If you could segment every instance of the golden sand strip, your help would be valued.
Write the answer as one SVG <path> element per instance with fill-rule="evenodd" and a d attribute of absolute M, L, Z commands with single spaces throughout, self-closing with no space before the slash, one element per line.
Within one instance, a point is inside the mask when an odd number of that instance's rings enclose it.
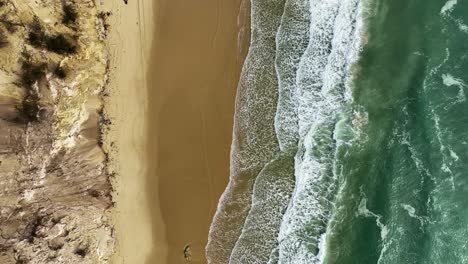
<path fill-rule="evenodd" d="M 114 184 L 115 192 L 114 196 L 115 206 L 114 219 L 115 233 L 117 241 L 113 263 L 144 263 L 154 247 L 158 249 L 158 255 L 165 259 L 165 246 L 164 225 L 160 218 L 150 217 L 148 207 L 153 207 L 155 211 L 159 203 L 148 204 L 146 192 L 147 158 L 147 149 L 146 145 L 147 133 L 147 97 L 146 74 L 152 38 L 153 12 L 152 0 L 133 0 L 126 5 L 123 1 L 105 1 L 105 8 L 113 13 L 109 16 L 110 34 L 108 38 L 108 44 L 111 54 L 111 73 L 108 91 L 110 95 L 107 99 L 105 106 L 106 111 L 113 123 L 107 138 L 107 147 L 110 151 L 110 161 L 113 169 L 116 173 Z M 153 227 L 158 228 L 157 239 L 152 239 Z"/>
<path fill-rule="evenodd" d="M 153 264 L 206 263 L 204 252 L 209 226 L 219 198 L 227 183 L 229 172 L 229 150 L 231 139 L 235 92 L 241 68 L 248 46 L 249 5 L 245 0 L 224 1 L 220 0 L 187 1 L 179 0 L 134 0 L 125 5 L 117 1 L 108 5 L 113 12 L 109 45 L 112 51 L 113 65 L 110 87 L 111 93 L 106 108 L 114 121 L 108 142 L 114 142 L 113 148 L 118 149 L 111 156 L 117 174 L 115 183 L 116 193 L 115 198 L 116 204 L 115 221 L 117 245 L 114 263 L 148 263 Z"/>

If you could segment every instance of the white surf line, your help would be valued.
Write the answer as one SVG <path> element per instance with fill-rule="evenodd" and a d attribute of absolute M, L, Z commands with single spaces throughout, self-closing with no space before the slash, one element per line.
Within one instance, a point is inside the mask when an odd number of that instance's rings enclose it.
<path fill-rule="evenodd" d="M 334 193 L 335 177 L 323 172 L 333 165 L 334 151 L 323 153 L 321 158 L 315 157 L 313 151 L 322 151 L 319 146 L 325 142 L 317 142 L 322 134 L 335 126 L 333 119 L 345 101 L 351 97 L 347 95 L 345 81 L 349 64 L 352 59 L 353 50 L 350 46 L 354 48 L 356 9 L 358 1 L 347 1 L 343 2 L 335 1 L 324 2 L 311 0 L 312 11 L 311 38 L 308 49 L 303 57 L 297 79 L 300 90 L 299 118 L 301 142 L 301 148 L 296 159 L 296 188 L 291 204 L 283 220 L 279 238 L 280 244 L 280 250 L 279 263 L 318 263 L 323 256 L 319 250 L 325 248 L 326 240 L 325 235 L 330 209 L 326 204 L 332 205 L 334 199 L 328 200 L 330 195 Z M 304 228 L 314 224 L 318 237 L 306 235 Z M 311 252 L 310 245 L 315 245 L 320 252 Z M 333 144 L 333 139 L 324 144 Z"/>
<path fill-rule="evenodd" d="M 278 99 L 276 113 L 274 121 L 276 135 L 280 148 L 280 152 L 277 157 L 267 164 L 255 180 L 250 211 L 247 217 L 241 234 L 234 247 L 230 257 L 230 263 L 256 263 L 275 262 L 278 245 L 277 238 L 283 214 L 288 205 L 294 184 L 294 174 L 293 157 L 296 152 L 298 135 L 297 122 L 297 89 L 295 85 L 295 77 L 300 59 L 306 47 L 309 36 L 309 24 L 310 17 L 308 0 L 286 0 L 279 28 L 276 35 L 276 49 L 275 68 L 278 81 Z"/>
<path fill-rule="evenodd" d="M 319 239 L 314 237 L 307 238 L 302 235 L 304 225 L 311 221 L 318 221 L 322 216 L 319 202 L 320 194 L 315 195 L 319 197 L 307 197 L 313 187 L 319 187 L 320 171 L 321 164 L 312 158 L 303 157 L 302 154 L 310 156 L 310 148 L 308 152 L 306 147 L 314 144 L 311 131 L 313 126 L 317 126 L 325 109 L 326 105 L 320 93 L 323 82 L 322 76 L 330 51 L 328 47 L 332 41 L 334 21 L 338 6 L 337 1 L 315 1 L 310 1 L 311 20 L 309 44 L 301 60 L 297 76 L 297 84 L 299 88 L 299 134 L 301 138 L 300 149 L 296 158 L 296 186 L 290 206 L 283 219 L 279 236 L 279 263 L 303 263 L 307 259 L 314 264 L 316 257 L 307 252 L 305 245 L 308 242 L 303 239 Z"/>
<path fill-rule="evenodd" d="M 351 44 L 351 48 L 347 57 L 348 64 L 346 70 L 345 99 L 348 103 L 352 103 L 353 99 L 352 94 L 352 82 L 354 77 L 352 74 L 351 69 L 356 62 L 358 61 L 359 55 L 367 39 L 364 29 L 364 15 L 366 12 L 365 5 L 362 1 L 358 0 L 354 2 L 356 6 L 355 10 L 354 25 L 355 29 L 353 35 L 353 40 Z M 318 259 L 318 263 L 323 264 L 325 262 L 328 252 L 327 252 L 328 238 L 331 233 L 333 233 L 333 227 L 332 223 L 336 216 L 336 211 L 335 204 L 333 204 L 333 208 L 326 226 L 326 230 L 320 239 Z M 351 141 L 355 141 L 359 138 L 361 138 L 361 125 L 354 122 L 352 126 L 347 126 L 355 135 Z M 344 179 L 336 193 L 335 200 L 342 199 L 343 192 L 347 185 L 346 179 Z M 342 145 L 349 145 L 351 142 L 340 140 L 336 138 L 337 146 L 335 153 L 335 161 L 337 158 L 338 148 Z M 341 170 L 334 163 L 334 174 L 341 175 L 335 177 L 343 177 Z M 358 118 L 364 114 L 367 118 L 367 113 L 357 113 L 355 112 L 352 114 L 357 115 Z M 341 122 L 344 122 L 344 119 L 338 122 L 335 126 L 335 130 L 339 127 Z M 335 132 L 335 138 L 338 133 Z M 358 127 L 351 127 L 356 125 Z"/>
<path fill-rule="evenodd" d="M 274 67 L 275 49 L 276 45 L 275 38 L 280 22 L 284 4 L 284 0 L 274 0 L 266 1 L 256 0 L 251 2 L 251 44 L 242 71 L 236 95 L 233 131 L 233 139 L 231 147 L 230 168 L 230 177 L 229 182 L 219 201 L 216 212 L 209 230 L 208 241 L 206 248 L 207 259 L 209 264 L 228 263 L 232 252 L 243 230 L 246 218 L 252 205 L 252 191 L 254 187 L 255 179 L 262 168 L 274 158 L 279 150 L 273 125 L 276 111 L 277 79 Z"/>

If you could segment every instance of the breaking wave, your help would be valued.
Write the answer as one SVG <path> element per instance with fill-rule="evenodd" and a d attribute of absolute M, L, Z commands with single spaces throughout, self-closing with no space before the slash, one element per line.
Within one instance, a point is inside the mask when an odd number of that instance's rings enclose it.
<path fill-rule="evenodd" d="M 323 263 L 440 263 L 445 253 L 454 264 L 465 258 L 461 228 L 468 219 L 455 223 L 463 216 L 455 210 L 468 211 L 468 204 L 458 199 L 468 183 L 462 176 L 465 168 L 460 162 L 468 153 L 463 126 L 468 120 L 456 114 L 467 104 L 465 93 L 467 79 L 463 69 L 468 68 L 468 56 L 454 57 L 451 53 L 462 52 L 462 48 L 449 39 L 454 36 L 467 40 L 468 36 L 462 29 L 464 18 L 460 11 L 465 3 L 454 0 L 428 4 L 424 1 L 386 0 L 252 0 L 252 31 L 251 44 L 238 87 L 231 157 L 230 181 L 220 200 L 210 231 L 206 250 L 208 262 L 213 264 L 232 263 L 304 264 Z M 447 248 L 443 241 L 448 241 L 453 248 L 451 253 L 427 250 L 431 248 Z M 455 133 L 465 141 L 459 145 L 454 145 Z M 454 233 L 450 238 L 445 236 L 444 229 Z M 454 217 L 443 214 L 448 210 Z"/>

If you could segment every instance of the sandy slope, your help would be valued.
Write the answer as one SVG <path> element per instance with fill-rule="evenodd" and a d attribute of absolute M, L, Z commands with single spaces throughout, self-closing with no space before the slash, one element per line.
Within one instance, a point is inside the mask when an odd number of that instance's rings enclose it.
<path fill-rule="evenodd" d="M 111 187 L 105 169 L 105 155 L 100 147 L 98 123 L 100 108 L 99 92 L 104 89 L 107 72 L 107 54 L 102 36 L 107 31 L 101 26 L 104 20 L 93 2 L 80 3 L 40 0 L 35 1 L 21 0 L 7 1 L 1 0 L 0 5 L 0 202 L 0 263 L 62 264 L 71 263 L 106 263 L 113 247 L 112 231 L 106 214 L 112 203 L 110 197 Z"/>

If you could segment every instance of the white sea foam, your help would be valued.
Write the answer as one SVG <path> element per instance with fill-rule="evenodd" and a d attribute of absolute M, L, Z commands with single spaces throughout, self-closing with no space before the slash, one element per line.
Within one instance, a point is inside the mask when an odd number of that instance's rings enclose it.
<path fill-rule="evenodd" d="M 324 255 L 325 242 L 324 236 L 336 190 L 336 176 L 333 172 L 334 168 L 336 138 L 333 134 L 340 119 L 340 110 L 350 97 L 346 87 L 346 82 L 349 71 L 349 65 L 354 62 L 356 51 L 356 19 L 359 0 L 332 1 L 323 1 L 311 0 L 311 23 L 309 44 L 301 60 L 297 78 L 297 83 L 299 90 L 298 119 L 299 125 L 299 147 L 295 166 L 296 184 L 291 203 L 283 219 L 279 236 L 279 263 L 318 263 Z"/>
<path fill-rule="evenodd" d="M 441 9 L 439 14 L 446 15 L 452 11 L 455 7 L 458 1 L 456 0 L 448 0 Z"/>
<path fill-rule="evenodd" d="M 458 161 L 460 159 L 458 155 L 451 149 L 449 149 L 450 155 L 454 160 L 454 161 Z"/>
<path fill-rule="evenodd" d="M 452 147 L 445 142 L 444 137 L 444 132 L 441 128 L 440 123 L 440 117 L 436 110 L 436 108 L 432 102 L 428 102 L 428 106 L 434 125 L 435 136 L 440 147 L 440 154 L 442 158 L 440 170 L 449 176 L 446 180 L 449 184 L 452 191 L 455 191 L 455 176 L 450 167 L 452 166 L 454 161 L 456 161 L 453 157 L 451 151 L 453 152 Z M 439 88 L 438 85 L 430 81 L 437 78 L 440 74 L 441 68 L 448 63 L 451 57 L 450 54 L 450 50 L 446 47 L 446 55 L 443 61 L 439 64 L 431 69 L 428 76 L 423 80 L 423 91 L 427 93 L 432 90 Z M 461 79 L 456 78 L 449 74 L 442 74 L 442 83 L 447 86 L 458 86 L 460 90 L 458 95 L 458 99 L 456 103 L 466 100 L 464 92 L 466 85 Z"/>
<path fill-rule="evenodd" d="M 452 161 L 448 159 L 446 152 L 451 149 L 451 147 L 446 145 L 445 140 L 443 140 L 443 134 L 442 130 L 440 126 L 440 119 L 439 115 L 437 115 L 434 109 L 432 107 L 431 111 L 435 126 L 434 127 L 436 135 L 436 137 L 440 145 L 440 153 L 442 157 L 442 160 L 441 171 L 446 173 L 449 177 L 448 180 L 450 183 L 453 192 L 455 189 L 455 176 L 450 168 L 451 164 L 452 166 Z"/>
<path fill-rule="evenodd" d="M 281 24 L 276 38 L 277 48 L 277 54 L 275 62 L 279 85 L 279 89 L 278 104 L 275 119 L 275 127 L 280 147 L 282 151 L 296 151 L 298 138 L 298 119 L 297 115 L 298 99 L 298 89 L 296 83 L 296 76 L 300 60 L 308 44 L 309 36 L 310 21 L 309 0 L 287 0 Z"/>
<path fill-rule="evenodd" d="M 251 207 L 243 228 L 230 257 L 230 263 L 277 263 L 277 237 L 282 217 L 290 199 L 294 183 L 294 168 L 293 159 L 297 145 L 297 112 L 296 108 L 297 94 L 295 83 L 295 78 L 299 61 L 307 45 L 310 20 L 309 7 L 309 2 L 304 0 L 286 0 L 280 27 L 276 36 L 276 58 L 275 63 L 279 84 L 278 102 L 275 120 L 275 129 L 280 147 L 280 152 L 277 157 L 267 164 L 255 180 Z"/>
<path fill-rule="evenodd" d="M 410 205 L 406 204 L 401 204 L 402 208 L 407 211 L 409 216 L 415 218 L 416 218 L 416 212 L 415 208 Z"/>
<path fill-rule="evenodd" d="M 362 197 L 360 203 L 358 207 L 357 216 L 362 216 L 366 217 L 375 218 L 376 224 L 377 226 L 380 230 L 380 235 L 382 243 L 382 247 L 379 258 L 377 262 L 377 263 L 381 263 L 392 241 L 391 239 L 388 239 L 389 230 L 387 226 L 386 225 L 382 223 L 382 216 L 374 213 L 367 208 L 367 199 L 365 195 L 361 189 L 361 193 Z"/>
<path fill-rule="evenodd" d="M 456 78 L 449 74 L 443 74 L 442 76 L 443 84 L 449 87 L 453 86 L 457 86 L 459 90 L 457 97 L 457 101 L 456 102 L 458 103 L 466 101 L 466 97 L 464 89 L 468 87 L 467 86 L 463 81 L 462 79 Z"/>
<path fill-rule="evenodd" d="M 253 194 L 252 205 L 240 236 L 231 254 L 229 263 L 233 264 L 256 263 L 268 263 L 270 256 L 278 244 L 276 240 L 283 213 L 288 203 L 292 189 L 294 180 L 292 176 L 293 168 L 293 158 L 286 155 L 281 155 L 268 163 L 256 179 Z"/>
<path fill-rule="evenodd" d="M 466 248 L 462 246 L 458 247 L 457 245 L 464 245 L 466 238 L 466 233 L 463 228 L 460 228 L 460 218 L 456 216 L 458 214 L 463 215 L 464 213 L 461 209 L 455 194 L 460 185 L 457 185 L 461 180 L 456 178 L 461 176 L 455 163 L 459 158 L 454 149 L 452 133 L 444 119 L 446 115 L 446 109 L 439 104 L 441 98 L 437 98 L 435 101 L 429 100 L 427 104 L 433 123 L 435 143 L 439 145 L 439 158 L 433 161 L 440 164 L 440 170 L 435 170 L 434 175 L 431 179 L 435 185 L 430 192 L 427 201 L 426 207 L 429 208 L 427 220 L 427 230 L 431 230 L 431 247 L 440 249 L 428 252 L 427 258 L 429 262 L 436 263 L 445 263 L 449 257 L 455 261 L 463 259 L 458 256 L 466 256 Z M 445 60 L 440 64 L 432 69 L 424 81 L 425 92 L 430 94 L 425 95 L 429 98 L 434 98 L 434 92 L 439 92 L 443 91 L 440 86 L 439 78 L 442 75 L 442 83 L 448 87 L 457 86 L 460 90 L 466 87 L 463 81 L 448 74 L 441 75 L 441 68 L 453 68 L 453 62 L 460 59 L 457 57 L 450 58 L 447 48 L 447 55 Z M 451 105 L 451 98 L 447 98 L 442 104 L 447 104 Z M 448 254 L 439 254 L 444 251 Z"/>
<path fill-rule="evenodd" d="M 463 21 L 459 20 L 456 20 L 459 28 L 461 31 L 468 34 L 468 25 L 464 24 Z"/>
<path fill-rule="evenodd" d="M 351 93 L 346 84 L 349 79 L 350 66 L 357 57 L 361 36 L 356 29 L 360 24 L 356 22 L 359 0 L 289 0 L 290 14 L 286 6 L 285 14 L 291 16 L 292 21 L 286 21 L 284 15 L 282 27 L 276 36 L 280 20 L 275 10 L 280 9 L 284 1 L 253 0 L 252 5 L 252 40 L 238 89 L 231 156 L 231 177 L 227 188 L 220 200 L 210 231 L 207 252 L 208 262 L 217 264 L 230 263 L 267 263 L 308 264 L 322 261 L 325 256 L 327 226 L 337 187 L 335 169 L 336 146 L 340 141 L 336 134 L 340 132 L 343 106 L 351 100 Z M 303 11 L 290 12 L 297 8 L 305 8 L 310 5 L 310 27 L 287 28 L 302 18 Z M 292 185 L 290 174 L 293 170 L 296 180 L 293 197 L 283 218 L 282 213 L 288 202 Z M 290 45 L 298 45 L 290 50 L 298 52 L 307 41 L 308 45 L 297 67 L 300 53 L 288 53 L 286 47 Z M 276 55 L 276 73 L 273 67 L 275 45 L 278 49 Z M 305 41 L 302 32 L 310 30 L 310 37 Z M 285 164 L 292 166 L 292 157 L 298 148 L 293 167 L 289 169 Z M 277 242 L 275 238 L 281 221 Z M 279 79 L 279 87 L 276 81 L 276 74 Z"/>
<path fill-rule="evenodd" d="M 210 228 L 206 252 L 208 263 L 219 264 L 228 263 L 233 249 L 240 235 L 252 201 L 252 191 L 255 179 L 265 165 L 272 160 L 279 151 L 279 148 L 274 128 L 274 119 L 276 108 L 278 87 L 274 61 L 276 44 L 275 38 L 283 10 L 284 0 L 253 0 L 251 4 L 251 45 L 241 75 L 236 98 L 233 138 L 231 149 L 231 157 L 230 180 L 228 185 L 221 197 L 212 223 Z"/>
<path fill-rule="evenodd" d="M 454 77 L 450 74 L 444 74 L 443 73 L 442 78 L 444 85 L 449 86 L 457 86 L 461 88 L 466 87 L 466 84 L 464 83 L 462 79 L 456 78 Z"/>
<path fill-rule="evenodd" d="M 424 164 L 424 163 L 420 157 L 419 153 L 416 150 L 411 144 L 410 141 L 411 141 L 410 134 L 405 130 L 401 136 L 401 139 L 399 143 L 406 146 L 411 154 L 411 158 L 416 167 L 417 170 L 421 177 L 422 181 L 423 181 L 425 177 L 432 177 L 431 173 L 430 172 Z M 403 110 L 403 112 L 405 115 L 404 127 L 406 127 L 410 124 L 408 109 L 406 105 Z M 395 128 L 393 135 L 393 136 L 397 136 L 398 132 L 398 128 Z"/>
<path fill-rule="evenodd" d="M 408 215 L 413 218 L 417 219 L 420 223 L 421 229 L 422 229 L 425 223 L 429 221 L 428 220 L 427 217 L 425 217 L 417 215 L 416 210 L 415 208 L 410 205 L 406 204 L 401 204 L 401 206 L 406 212 L 407 210 Z"/>

